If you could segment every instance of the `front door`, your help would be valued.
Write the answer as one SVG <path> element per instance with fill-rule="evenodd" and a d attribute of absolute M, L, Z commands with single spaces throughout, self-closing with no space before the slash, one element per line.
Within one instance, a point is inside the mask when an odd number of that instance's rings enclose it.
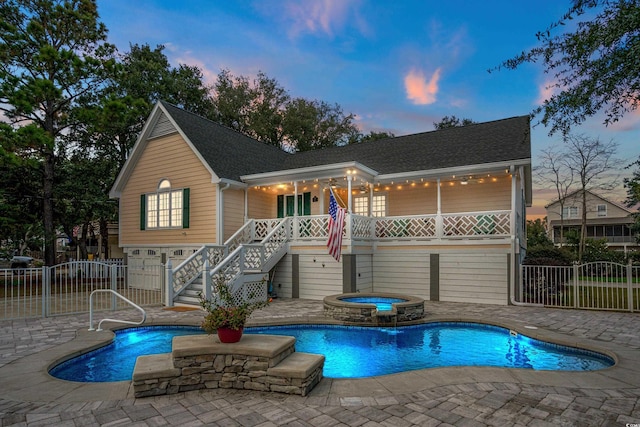
<path fill-rule="evenodd" d="M 294 205 L 295 195 L 277 195 L 277 217 L 282 219 L 285 215 L 288 216 L 294 216 Z M 311 215 L 311 199 L 310 192 L 306 192 L 298 195 L 298 215 Z"/>

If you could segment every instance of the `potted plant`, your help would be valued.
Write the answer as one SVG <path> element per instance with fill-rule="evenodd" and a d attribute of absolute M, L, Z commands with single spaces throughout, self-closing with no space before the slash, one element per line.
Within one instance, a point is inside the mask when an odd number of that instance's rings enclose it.
<path fill-rule="evenodd" d="M 204 311 L 206 312 L 201 326 L 203 330 L 209 334 L 217 333 L 219 340 L 224 343 L 230 343 L 239 341 L 242 335 L 243 329 L 247 319 L 254 311 L 267 305 L 269 301 L 255 302 L 245 302 L 237 303 L 234 298 L 229 288 L 224 281 L 225 280 L 221 278 L 215 281 L 214 288 L 214 294 L 211 299 L 207 299 L 200 293 L 199 298 L 200 304 Z M 252 294 L 249 299 L 252 299 Z"/>

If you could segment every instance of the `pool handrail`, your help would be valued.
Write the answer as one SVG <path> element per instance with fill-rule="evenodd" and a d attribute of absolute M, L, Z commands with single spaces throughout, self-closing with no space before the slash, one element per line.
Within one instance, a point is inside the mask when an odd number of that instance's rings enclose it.
<path fill-rule="evenodd" d="M 135 325 L 140 325 L 145 322 L 146 318 L 146 314 L 145 310 L 125 297 L 114 290 L 110 289 L 96 289 L 90 294 L 89 301 L 89 331 L 102 331 L 101 326 L 102 322 L 107 321 Z M 102 319 L 98 324 L 98 328 L 96 329 L 93 328 L 93 295 L 99 292 L 108 292 L 121 299 L 127 303 L 135 308 L 142 313 L 142 320 L 138 322 L 106 318 Z"/>

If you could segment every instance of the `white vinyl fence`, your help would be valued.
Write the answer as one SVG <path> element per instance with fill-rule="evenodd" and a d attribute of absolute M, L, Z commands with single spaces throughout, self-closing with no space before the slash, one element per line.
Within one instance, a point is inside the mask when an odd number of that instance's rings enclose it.
<path fill-rule="evenodd" d="M 161 305 L 164 301 L 164 265 L 142 267 L 144 271 L 115 262 L 89 261 L 74 261 L 50 267 L 0 270 L 0 319 L 11 319 L 54 316 L 66 314 L 89 313 L 89 296 L 95 289 L 112 289 L 140 306 Z M 94 310 L 98 311 L 126 309 L 131 307 L 111 294 L 100 294 L 94 298 Z"/>
<path fill-rule="evenodd" d="M 520 271 L 520 285 L 516 297 L 517 301 L 524 304 L 566 308 L 629 311 L 633 312 L 640 309 L 640 267 L 607 262 L 595 262 L 583 264 L 575 264 L 571 266 L 552 266 L 522 265 Z"/>

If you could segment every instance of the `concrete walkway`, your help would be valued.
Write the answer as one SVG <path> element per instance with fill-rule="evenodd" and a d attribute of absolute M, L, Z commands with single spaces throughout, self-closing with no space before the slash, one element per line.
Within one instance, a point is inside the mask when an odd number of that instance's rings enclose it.
<path fill-rule="evenodd" d="M 640 319 L 638 314 L 435 302 L 426 302 L 427 320 L 463 320 L 487 322 L 507 327 L 531 336 L 602 351 L 615 356 L 617 366 L 596 372 L 545 372 L 511 369 L 462 367 L 431 369 L 366 379 L 351 380 L 326 378 L 306 397 L 233 390 L 196 391 L 169 396 L 136 399 L 132 397 L 130 382 L 103 384 L 72 383 L 55 379 L 46 374 L 51 364 L 72 353 L 78 353 L 111 339 L 111 331 L 88 332 L 88 315 L 5 321 L 0 322 L 0 426 L 36 426 L 45 425 L 68 426 L 155 426 L 170 425 L 187 426 L 210 425 L 233 426 L 423 426 L 454 425 L 458 426 L 511 425 L 544 426 L 560 425 L 593 426 L 623 426 L 628 423 L 640 423 Z M 252 321 L 258 323 L 322 320 L 322 301 L 279 299 L 254 315 Z M 199 324 L 202 313 L 195 311 L 180 312 L 154 308 L 149 310 L 147 324 Z M 107 314 L 137 321 L 139 312 L 127 311 Z"/>

